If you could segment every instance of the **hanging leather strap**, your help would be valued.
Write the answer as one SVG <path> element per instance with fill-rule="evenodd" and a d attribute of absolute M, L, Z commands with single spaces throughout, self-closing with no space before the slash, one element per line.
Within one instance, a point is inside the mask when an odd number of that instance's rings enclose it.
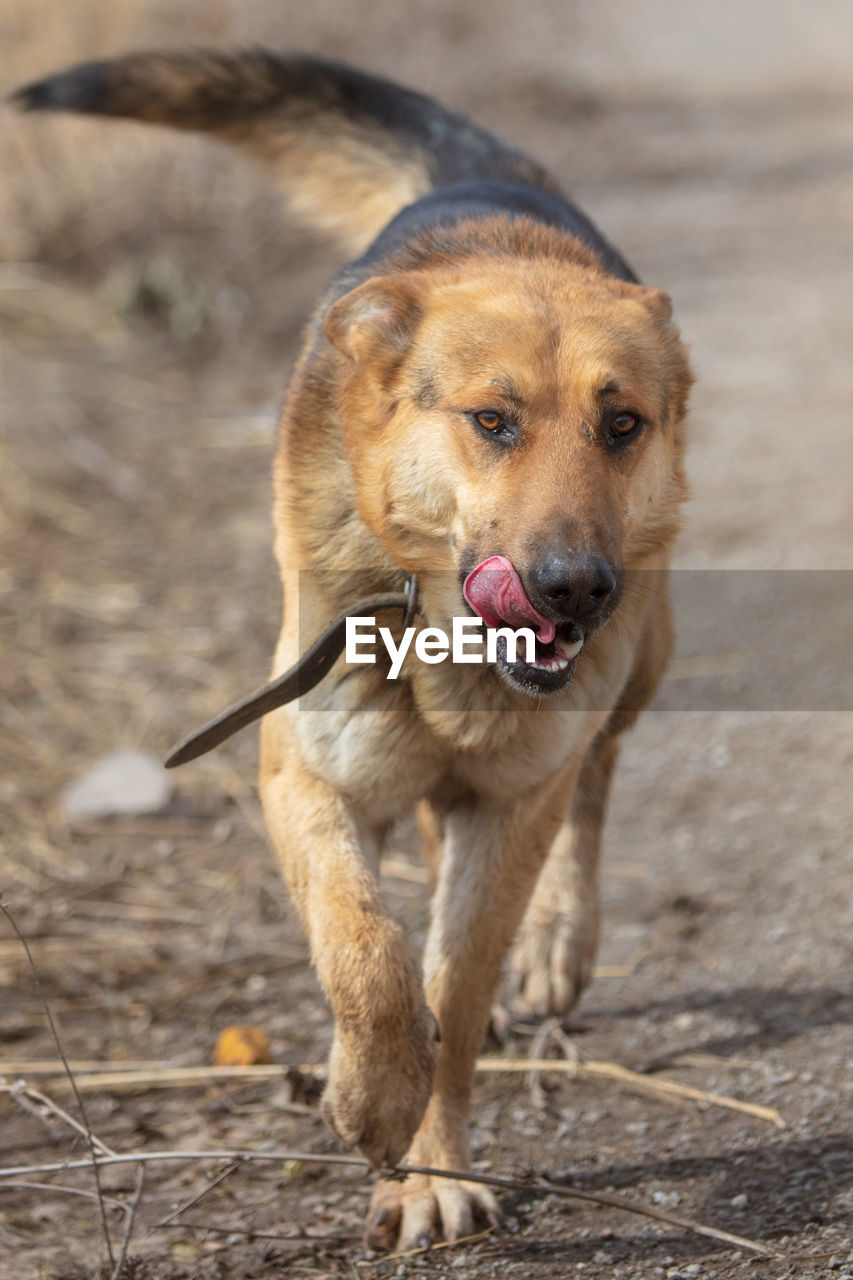
<path fill-rule="evenodd" d="M 165 768 L 173 768 L 193 760 L 208 752 L 237 732 L 273 710 L 301 696 L 317 685 L 331 669 L 346 645 L 346 622 L 349 617 L 369 617 L 382 610 L 401 609 L 404 625 L 408 625 L 415 613 L 416 581 L 412 576 L 407 582 L 405 592 L 364 598 L 336 618 L 291 668 L 275 680 L 232 706 L 181 742 L 165 760 Z"/>

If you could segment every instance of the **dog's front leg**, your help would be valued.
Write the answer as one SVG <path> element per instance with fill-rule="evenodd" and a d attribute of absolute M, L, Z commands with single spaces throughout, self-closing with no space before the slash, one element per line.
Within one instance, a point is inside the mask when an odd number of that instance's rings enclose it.
<path fill-rule="evenodd" d="M 473 1069 L 483 1040 L 502 963 L 562 815 L 566 788 L 574 784 L 575 769 L 538 793 L 508 805 L 466 803 L 457 805 L 446 814 L 446 844 L 432 906 L 432 917 L 424 960 L 427 1000 L 439 1022 L 441 1038 L 433 1092 L 427 1111 L 407 1158 L 411 1164 L 465 1170 L 470 1167 L 468 1120 Z M 471 1183 L 412 1174 L 405 1182 L 383 1182 L 377 1187 L 368 1224 L 368 1242 L 375 1247 L 407 1249 L 434 1239 L 438 1228 L 449 1241 L 472 1232 L 477 1215 L 495 1223 L 500 1215 L 494 1196 L 484 1187 Z"/>
<path fill-rule="evenodd" d="M 265 726 L 262 755 L 261 792 L 268 825 L 282 861 L 285 877 L 309 938 L 313 960 L 335 1015 L 335 1031 L 322 1107 L 324 1118 L 346 1146 L 358 1148 L 375 1166 L 397 1162 L 407 1150 L 428 1104 L 436 1057 L 436 1027 L 425 1000 L 420 969 L 402 929 L 388 916 L 381 902 L 376 881 L 362 851 L 371 834 L 359 831 L 359 818 L 335 790 L 302 762 L 297 746 L 282 740 L 278 730 Z"/>

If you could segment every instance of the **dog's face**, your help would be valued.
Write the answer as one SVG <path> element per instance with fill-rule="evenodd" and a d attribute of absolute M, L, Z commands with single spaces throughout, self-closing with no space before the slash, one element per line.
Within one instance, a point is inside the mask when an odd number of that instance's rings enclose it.
<path fill-rule="evenodd" d="M 363 519 L 397 564 L 411 572 L 451 571 L 456 614 L 464 610 L 460 595 L 491 624 L 532 625 L 542 637 L 535 665 L 502 663 L 504 679 L 527 692 L 549 692 L 568 684 L 584 637 L 602 626 L 618 607 L 625 571 L 666 546 L 678 528 L 678 506 L 684 495 L 680 431 L 691 376 L 683 348 L 671 324 L 669 300 L 661 292 L 621 282 L 570 262 L 481 260 L 458 271 L 447 267 L 368 280 L 334 304 L 326 317 L 325 334 L 348 358 L 342 385 L 342 420 Z"/>

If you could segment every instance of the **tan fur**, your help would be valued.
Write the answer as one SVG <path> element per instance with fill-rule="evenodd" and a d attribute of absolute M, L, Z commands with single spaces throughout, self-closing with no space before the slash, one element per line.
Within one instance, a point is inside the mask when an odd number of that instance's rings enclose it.
<path fill-rule="evenodd" d="M 279 673 L 363 585 L 400 586 L 402 571 L 418 573 L 423 624 L 445 627 L 462 611 L 458 555 L 467 547 L 473 563 L 499 551 L 524 572 L 554 529 L 625 564 L 628 582 L 615 619 L 587 641 L 571 690 L 551 696 L 540 711 L 484 667 L 425 666 L 407 659 L 403 681 L 389 682 L 381 666 L 337 669 L 299 704 L 269 715 L 263 727 L 262 795 L 270 827 L 337 1022 L 323 1113 L 344 1142 L 361 1150 L 378 1166 L 407 1154 L 416 1163 L 465 1168 L 470 1080 L 504 959 L 544 864 L 547 868 L 514 953 L 515 978 L 529 1004 L 565 1010 L 589 979 L 598 935 L 597 867 L 601 825 L 619 736 L 652 694 L 668 655 L 670 632 L 665 579 L 650 587 L 649 574 L 665 569 L 684 494 L 681 426 L 690 374 L 663 294 L 606 277 L 575 242 L 555 231 L 499 220 L 433 235 L 341 298 L 322 305 L 287 399 L 275 472 L 277 547 L 287 606 L 274 670 Z M 415 959 L 382 905 L 374 873 L 383 831 L 396 817 L 423 802 L 437 881 L 421 979 Z M 368 1230 L 372 1243 L 408 1247 L 437 1226 L 450 1238 L 469 1232 L 477 1216 L 498 1214 L 492 1196 L 469 1185 L 420 1179 L 379 1185 Z M 629 458 L 617 461 L 590 443 L 584 423 L 598 421 L 600 389 L 616 381 L 623 399 L 651 423 Z M 489 404 L 499 410 L 507 377 L 524 403 L 525 448 L 496 456 L 461 411 Z M 441 1030 L 436 1046 L 430 1012 Z"/>
<path fill-rule="evenodd" d="M 344 123 L 337 126 L 332 152 L 328 132 L 305 127 L 291 134 L 272 128 L 267 134 L 256 129 L 228 128 L 219 131 L 220 138 L 250 152 L 282 175 L 282 192 L 292 213 L 305 222 L 335 237 L 349 256 L 360 254 L 369 244 L 378 230 L 402 209 L 430 190 L 430 179 L 424 160 L 416 156 L 388 154 L 370 140 L 366 130 L 347 129 Z"/>

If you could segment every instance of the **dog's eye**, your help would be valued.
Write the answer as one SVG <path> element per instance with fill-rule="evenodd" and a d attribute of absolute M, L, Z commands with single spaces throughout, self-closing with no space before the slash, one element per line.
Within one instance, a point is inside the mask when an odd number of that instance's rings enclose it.
<path fill-rule="evenodd" d="M 635 433 L 641 425 L 641 418 L 633 412 L 624 411 L 617 414 L 610 419 L 608 426 L 612 435 L 621 438 L 627 437 Z"/>
<path fill-rule="evenodd" d="M 519 428 L 515 421 L 496 410 L 485 409 L 481 410 L 469 411 L 465 415 L 484 437 L 488 437 L 498 445 L 506 448 L 519 442 Z"/>
<path fill-rule="evenodd" d="M 498 412 L 490 411 L 483 411 L 473 414 L 474 418 L 477 424 L 485 430 L 491 432 L 499 431 L 505 424 L 504 420 Z"/>

